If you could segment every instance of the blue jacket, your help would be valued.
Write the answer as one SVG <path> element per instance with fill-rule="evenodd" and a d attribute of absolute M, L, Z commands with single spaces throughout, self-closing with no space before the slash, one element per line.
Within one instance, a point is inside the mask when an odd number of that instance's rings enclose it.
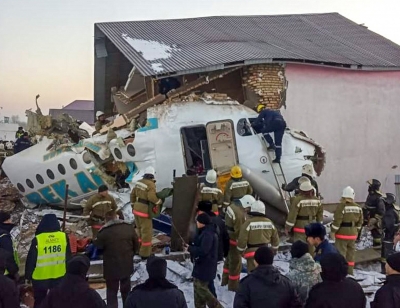
<path fill-rule="evenodd" d="M 277 119 L 282 120 L 283 120 L 283 118 L 281 114 L 277 111 L 272 110 L 268 109 L 263 109 L 259 114 L 256 120 L 254 121 L 253 126 L 264 126 L 273 121 Z"/>
<path fill-rule="evenodd" d="M 329 242 L 326 238 L 320 245 L 316 247 L 315 256 L 314 255 L 314 260 L 319 263 L 323 255 L 329 253 L 339 253 L 335 247 L 335 246 L 330 243 Z"/>
<path fill-rule="evenodd" d="M 14 147 L 14 153 L 16 154 L 28 148 L 33 145 L 29 139 L 24 138 L 24 136 L 22 136 L 15 142 Z"/>

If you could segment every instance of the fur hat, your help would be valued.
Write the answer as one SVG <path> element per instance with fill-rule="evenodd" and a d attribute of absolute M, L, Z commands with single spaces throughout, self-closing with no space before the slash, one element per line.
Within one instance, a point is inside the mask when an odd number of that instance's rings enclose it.
<path fill-rule="evenodd" d="M 196 220 L 198 220 L 196 221 L 202 224 L 207 225 L 211 223 L 211 220 L 209 215 L 205 213 L 201 213 L 203 214 L 198 215 Z"/>

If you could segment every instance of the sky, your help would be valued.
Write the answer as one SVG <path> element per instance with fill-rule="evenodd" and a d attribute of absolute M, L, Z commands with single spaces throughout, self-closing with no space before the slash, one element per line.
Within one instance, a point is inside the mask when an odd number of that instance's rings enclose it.
<path fill-rule="evenodd" d="M 48 113 L 48 108 L 60 108 L 77 99 L 93 99 L 94 49 L 94 23 L 99 22 L 183 18 L 222 15 L 264 15 L 306 13 L 318 13 L 337 12 L 359 24 L 365 24 L 369 29 L 382 35 L 400 45 L 400 19 L 398 15 L 400 4 L 400 0 L 233 0 L 171 0 L 167 1 L 107 0 L 0 0 L 0 120 L 5 116 L 18 115 L 23 119 L 26 108 L 35 110 L 35 95 L 40 94 L 39 104 L 44 114 Z"/>

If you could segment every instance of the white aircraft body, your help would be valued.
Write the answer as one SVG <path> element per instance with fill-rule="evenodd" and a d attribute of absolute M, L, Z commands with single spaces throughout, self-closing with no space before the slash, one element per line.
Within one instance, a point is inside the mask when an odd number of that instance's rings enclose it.
<path fill-rule="evenodd" d="M 233 165 L 238 164 L 242 167 L 244 177 L 252 184 L 257 194 L 281 213 L 288 212 L 279 190 L 280 183 L 276 180 L 273 169 L 279 164 L 272 164 L 269 160 L 274 158 L 273 152 L 267 152 L 263 139 L 248 127 L 249 119 L 257 118 L 257 113 L 249 108 L 234 101 L 215 101 L 202 99 L 194 102 L 174 102 L 157 105 L 147 110 L 147 125 L 138 129 L 134 133 L 128 129 L 121 129 L 114 131 L 118 137 L 107 143 L 107 135 L 98 135 L 50 152 L 45 149 L 53 142 L 45 137 L 37 144 L 13 156 L 6 158 L 3 165 L 3 169 L 11 181 L 29 202 L 35 204 L 49 204 L 60 205 L 64 203 L 65 195 L 65 184 L 69 185 L 68 196 L 69 206 L 95 192 L 100 184 L 106 184 L 105 179 L 99 172 L 99 164 L 104 165 L 106 161 L 125 163 L 131 173 L 126 181 L 131 186 L 143 176 L 143 171 L 148 165 L 155 168 L 158 189 L 171 186 L 173 175 L 180 176 L 188 173 L 196 164 L 204 167 L 204 175 L 207 169 L 214 168 L 220 174 L 229 171 Z M 304 134 L 287 129 L 283 139 L 283 154 L 281 160 L 282 170 L 288 182 L 300 175 L 303 164 L 312 164 L 317 152 L 323 153 L 322 148 Z"/>

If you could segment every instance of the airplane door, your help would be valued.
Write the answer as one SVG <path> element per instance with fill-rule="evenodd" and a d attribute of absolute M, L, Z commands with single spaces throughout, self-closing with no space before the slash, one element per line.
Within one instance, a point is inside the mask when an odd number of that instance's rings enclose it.
<path fill-rule="evenodd" d="M 207 140 L 201 140 L 200 143 L 202 155 L 203 163 L 205 170 L 208 170 L 212 168 L 210 159 L 208 143 Z"/>
<path fill-rule="evenodd" d="M 236 142 L 234 132 L 234 126 L 232 120 L 221 120 L 207 123 L 206 127 L 208 144 L 210 156 L 211 164 L 213 169 L 217 170 L 217 172 L 222 173 L 229 171 L 232 166 L 238 164 L 238 158 L 236 146 Z"/>

